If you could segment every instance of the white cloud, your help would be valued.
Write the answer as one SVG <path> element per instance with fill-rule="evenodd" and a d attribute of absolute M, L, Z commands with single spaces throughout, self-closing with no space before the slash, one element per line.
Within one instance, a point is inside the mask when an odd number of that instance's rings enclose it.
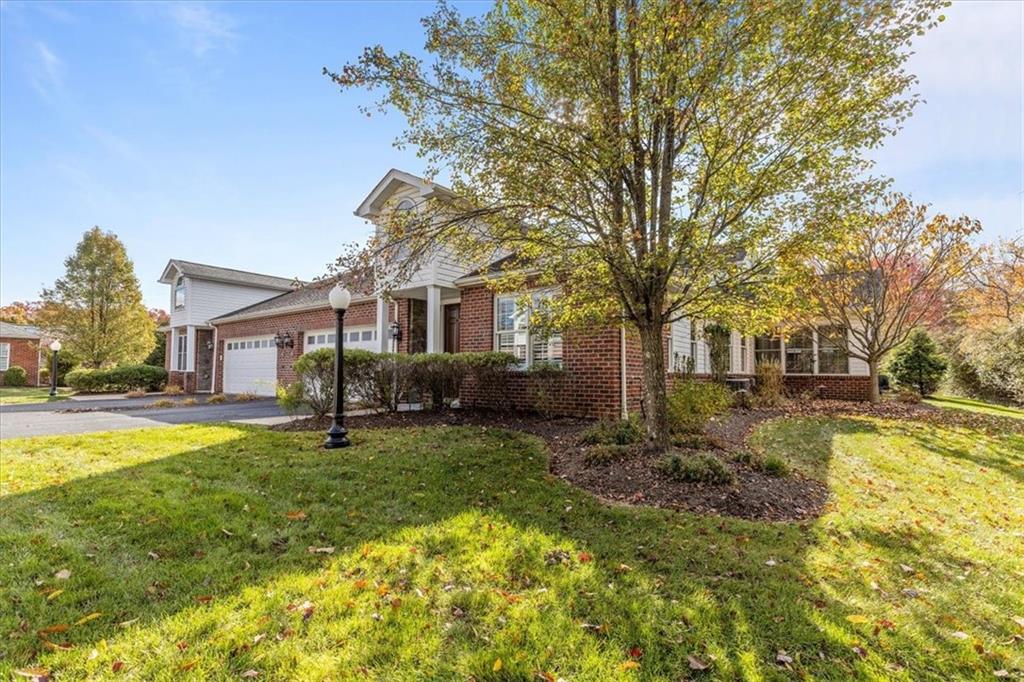
<path fill-rule="evenodd" d="M 197 57 L 201 57 L 211 50 L 228 45 L 235 40 L 234 23 L 229 16 L 216 10 L 205 2 L 175 2 L 165 5 L 167 14 L 175 25 L 179 33 L 190 49 Z"/>
<path fill-rule="evenodd" d="M 36 41 L 29 65 L 29 78 L 34 89 L 45 99 L 50 100 L 62 94 L 64 89 L 64 82 L 63 77 L 65 69 L 64 63 L 48 45 L 41 41 Z"/>

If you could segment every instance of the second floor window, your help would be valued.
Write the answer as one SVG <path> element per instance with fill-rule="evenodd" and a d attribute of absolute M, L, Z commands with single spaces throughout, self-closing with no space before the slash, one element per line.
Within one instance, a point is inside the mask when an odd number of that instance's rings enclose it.
<path fill-rule="evenodd" d="M 531 330 L 529 325 L 530 309 L 521 307 L 515 295 L 502 295 L 496 297 L 495 308 L 495 347 L 497 351 L 511 353 L 518 359 L 520 368 L 525 369 L 536 364 L 546 362 L 561 366 L 563 350 L 561 334 L 557 332 Z M 542 305 L 545 295 L 538 293 L 530 297 L 534 306 Z"/>
<path fill-rule="evenodd" d="M 183 309 L 185 306 L 185 298 L 186 294 L 185 287 L 185 280 L 183 276 L 179 276 L 175 282 L 174 293 L 174 309 Z"/>

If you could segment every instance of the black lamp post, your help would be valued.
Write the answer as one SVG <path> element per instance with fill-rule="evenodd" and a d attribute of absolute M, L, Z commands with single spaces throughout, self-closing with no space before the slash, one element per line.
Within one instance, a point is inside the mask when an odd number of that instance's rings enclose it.
<path fill-rule="evenodd" d="M 329 292 L 329 301 L 336 314 L 335 354 L 334 401 L 334 410 L 332 424 L 328 431 L 324 447 L 329 449 L 346 447 L 351 444 L 347 436 L 347 430 L 344 426 L 344 365 L 343 356 L 344 334 L 344 315 L 351 301 L 351 293 L 339 283 Z"/>
<path fill-rule="evenodd" d="M 57 359 L 58 353 L 61 348 L 61 342 L 58 340 L 54 340 L 49 346 L 52 353 L 51 383 L 51 387 L 49 395 L 54 398 L 57 394 L 57 376 L 58 366 Z"/>

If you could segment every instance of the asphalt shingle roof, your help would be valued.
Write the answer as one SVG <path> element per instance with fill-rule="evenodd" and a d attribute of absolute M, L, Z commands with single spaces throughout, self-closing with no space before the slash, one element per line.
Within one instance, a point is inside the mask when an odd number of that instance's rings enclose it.
<path fill-rule="evenodd" d="M 194 278 L 251 285 L 269 288 L 288 289 L 302 282 L 294 278 L 286 278 L 198 263 L 176 259 L 172 259 L 172 263 L 176 265 L 183 275 Z"/>
<path fill-rule="evenodd" d="M 34 327 L 25 325 L 18 325 L 0 321 L 0 337 L 16 338 L 35 339 L 42 338 L 43 334 L 40 330 Z"/>
<path fill-rule="evenodd" d="M 355 274 L 347 273 L 339 278 L 314 282 L 293 290 L 220 316 L 210 321 L 217 322 L 236 317 L 258 317 L 267 316 L 293 309 L 308 309 L 320 307 L 328 307 L 328 293 L 339 279 L 346 284 L 354 296 L 367 296 L 372 294 L 372 284 L 365 274 L 361 272 Z"/>

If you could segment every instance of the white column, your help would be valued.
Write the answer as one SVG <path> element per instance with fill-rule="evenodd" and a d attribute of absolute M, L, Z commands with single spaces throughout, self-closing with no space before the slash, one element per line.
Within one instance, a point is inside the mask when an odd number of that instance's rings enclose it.
<path fill-rule="evenodd" d="M 434 285 L 427 285 L 427 299 L 426 303 L 427 309 L 427 353 L 443 352 L 443 330 L 441 300 L 441 288 Z"/>
<path fill-rule="evenodd" d="M 391 350 L 388 314 L 388 303 L 386 299 L 383 295 L 378 295 L 376 303 L 377 337 L 377 350 L 380 352 L 387 352 Z"/>

